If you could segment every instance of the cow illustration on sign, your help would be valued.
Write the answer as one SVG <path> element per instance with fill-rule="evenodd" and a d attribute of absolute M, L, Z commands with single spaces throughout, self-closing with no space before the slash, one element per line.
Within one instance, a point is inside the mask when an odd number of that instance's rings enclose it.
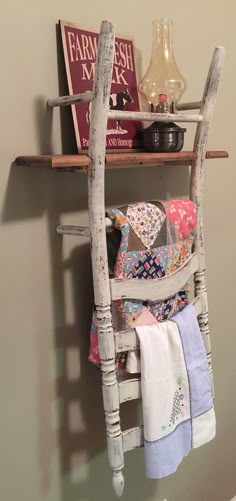
<path fill-rule="evenodd" d="M 117 110 L 124 111 L 126 103 L 131 103 L 134 101 L 133 100 L 128 89 L 128 88 L 120 92 L 111 94 L 110 97 L 109 102 L 109 106 L 110 110 Z M 107 129 L 107 134 L 114 134 L 127 133 L 127 131 L 121 128 L 121 120 L 117 120 L 116 123 L 116 129 Z M 90 120 L 91 107 L 91 103 L 89 103 L 89 107 L 88 111 L 86 115 L 87 121 L 88 124 Z"/>

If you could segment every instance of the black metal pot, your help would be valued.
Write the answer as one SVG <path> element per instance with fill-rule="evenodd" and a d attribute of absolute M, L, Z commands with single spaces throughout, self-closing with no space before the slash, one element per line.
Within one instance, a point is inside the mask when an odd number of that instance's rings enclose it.
<path fill-rule="evenodd" d="M 184 134 L 186 131 L 186 129 L 180 127 L 173 123 L 153 122 L 149 127 L 141 129 L 141 134 L 143 146 L 144 150 L 151 152 L 179 152 L 183 148 L 184 140 Z"/>

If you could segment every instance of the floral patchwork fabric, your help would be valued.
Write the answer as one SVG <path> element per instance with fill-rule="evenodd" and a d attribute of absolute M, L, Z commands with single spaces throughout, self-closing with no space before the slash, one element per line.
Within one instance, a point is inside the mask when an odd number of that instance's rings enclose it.
<path fill-rule="evenodd" d="M 149 249 L 152 245 L 155 240 L 166 217 L 163 211 L 158 207 L 150 203 L 138 203 L 129 206 L 127 212 L 127 219 L 129 224 L 143 244 Z"/>
<path fill-rule="evenodd" d="M 176 271 L 190 255 L 192 251 L 193 237 L 192 233 L 196 225 L 196 211 L 193 202 L 188 199 L 180 199 L 168 201 L 142 202 L 117 209 L 110 210 L 106 215 L 113 221 L 114 231 L 107 235 L 109 266 L 112 276 L 119 278 L 151 279 L 164 277 Z M 127 329 L 134 325 L 144 306 L 159 322 L 168 319 L 188 303 L 188 284 L 174 296 L 161 301 L 153 301 L 121 300 L 113 302 L 112 307 L 113 326 L 115 330 Z M 97 332 L 94 315 L 91 333 L 89 361 L 96 364 L 100 363 Z M 126 354 L 120 354 L 117 362 L 119 367 L 125 367 Z"/>

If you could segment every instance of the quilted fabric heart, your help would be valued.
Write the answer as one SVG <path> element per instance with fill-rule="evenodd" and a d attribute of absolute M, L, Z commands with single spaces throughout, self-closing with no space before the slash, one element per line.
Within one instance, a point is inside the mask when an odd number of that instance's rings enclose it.
<path fill-rule="evenodd" d="M 150 248 L 156 239 L 166 217 L 166 216 L 161 209 L 150 203 L 145 202 L 135 204 L 130 205 L 127 212 L 127 216 L 129 223 L 136 234 L 146 248 Z"/>

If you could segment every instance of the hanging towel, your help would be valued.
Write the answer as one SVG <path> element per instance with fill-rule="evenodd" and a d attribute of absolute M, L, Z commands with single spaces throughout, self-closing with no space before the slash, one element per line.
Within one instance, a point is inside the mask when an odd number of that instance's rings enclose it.
<path fill-rule="evenodd" d="M 146 476 L 150 478 L 161 478 L 174 473 L 182 460 L 191 450 L 190 396 L 188 378 L 181 341 L 176 323 L 167 321 L 155 325 L 135 328 L 140 341 L 141 363 L 141 380 L 144 428 L 144 448 Z"/>
<path fill-rule="evenodd" d="M 215 418 L 206 355 L 194 308 L 190 304 L 180 313 L 173 317 L 174 321 L 167 321 L 155 325 L 135 327 L 140 341 L 141 361 L 141 380 L 143 407 L 144 431 L 144 448 L 146 477 L 158 479 L 167 476 L 175 472 L 184 457 L 190 452 L 192 447 L 197 447 L 212 439 L 215 434 Z"/>
<path fill-rule="evenodd" d="M 195 448 L 200 446 L 214 438 L 216 429 L 212 392 L 208 368 L 206 352 L 199 326 L 194 306 L 190 304 L 179 313 L 174 316 L 172 320 L 177 324 L 182 343 L 189 380 L 191 406 L 192 426 L 192 446 Z"/>

